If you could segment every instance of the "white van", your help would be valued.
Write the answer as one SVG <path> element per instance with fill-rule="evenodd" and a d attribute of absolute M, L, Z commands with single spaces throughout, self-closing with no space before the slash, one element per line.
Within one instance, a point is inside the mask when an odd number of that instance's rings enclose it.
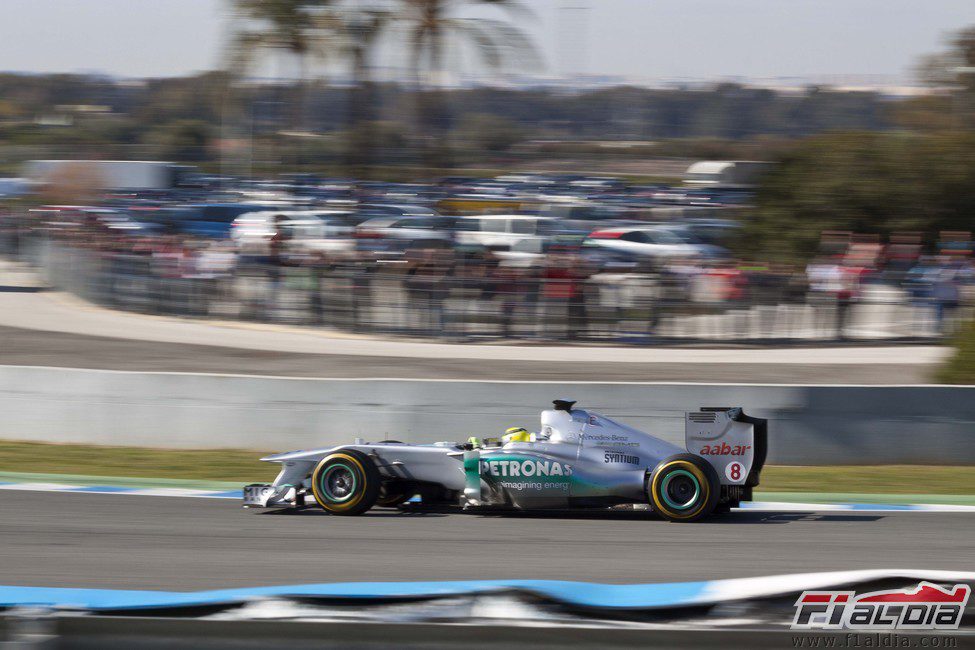
<path fill-rule="evenodd" d="M 242 214 L 232 222 L 231 237 L 241 253 L 264 254 L 271 239 L 280 228 L 286 236 L 291 248 L 297 251 L 345 251 L 354 249 L 353 231 L 355 220 L 350 210 L 294 210 L 270 211 L 266 210 Z"/>
<path fill-rule="evenodd" d="M 461 217 L 456 221 L 456 239 L 459 244 L 476 244 L 497 250 L 510 250 L 516 243 L 533 239 L 546 239 L 556 231 L 558 220 L 554 217 L 530 215 L 481 215 Z"/>

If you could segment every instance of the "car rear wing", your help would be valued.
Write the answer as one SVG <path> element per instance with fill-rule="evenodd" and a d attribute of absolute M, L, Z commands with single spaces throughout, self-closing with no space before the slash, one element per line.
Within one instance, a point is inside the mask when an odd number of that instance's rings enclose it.
<path fill-rule="evenodd" d="M 759 476 L 767 455 L 767 420 L 746 415 L 740 407 L 703 407 L 698 411 L 685 414 L 685 443 L 687 450 L 707 460 L 715 469 L 722 485 L 734 485 L 755 488 L 759 483 Z"/>

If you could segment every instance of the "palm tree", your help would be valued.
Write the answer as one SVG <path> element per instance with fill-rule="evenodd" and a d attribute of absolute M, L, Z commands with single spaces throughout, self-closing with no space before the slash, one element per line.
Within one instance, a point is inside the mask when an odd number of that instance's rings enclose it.
<path fill-rule="evenodd" d="M 405 28 L 410 55 L 410 61 L 417 86 L 417 118 L 421 134 L 447 130 L 448 118 L 442 90 L 445 74 L 445 61 L 448 40 L 459 39 L 474 45 L 484 64 L 493 69 L 500 69 L 515 61 L 524 69 L 537 65 L 536 52 L 527 35 L 520 29 L 509 22 L 495 19 L 459 17 L 456 13 L 465 6 L 494 6 L 506 11 L 511 16 L 527 16 L 531 13 L 517 0 L 399 0 L 401 9 L 396 16 L 396 23 Z"/>
<path fill-rule="evenodd" d="M 400 0 L 402 9 L 397 16 L 397 21 L 405 27 L 407 33 L 411 64 L 418 80 L 426 79 L 440 86 L 443 82 L 445 53 L 448 39 L 455 37 L 473 43 L 486 66 L 499 70 L 517 58 L 530 67 L 537 63 L 534 49 L 526 34 L 511 23 L 495 19 L 458 17 L 457 10 L 465 6 L 494 6 L 504 10 L 513 16 L 527 16 L 531 13 L 517 0 Z"/>
<path fill-rule="evenodd" d="M 323 29 L 322 12 L 331 4 L 330 0 L 231 0 L 236 14 L 243 22 L 235 33 L 229 54 L 228 67 L 233 77 L 238 79 L 245 75 L 261 52 L 268 50 L 283 54 L 293 59 L 297 65 L 298 70 L 290 114 L 290 129 L 299 130 L 303 123 L 304 86 L 309 57 L 324 58 L 327 52 L 326 33 Z"/>
<path fill-rule="evenodd" d="M 379 37 L 390 17 L 390 11 L 376 7 L 362 7 L 362 0 L 332 0 L 327 9 L 316 12 L 314 21 L 316 38 L 312 42 L 320 59 L 330 55 L 349 64 L 352 83 L 347 95 L 345 122 L 349 136 L 346 154 L 346 162 L 354 168 L 365 163 L 370 157 L 372 141 L 369 124 L 373 119 L 372 79 L 370 73 L 370 59 Z M 365 128 L 359 129 L 360 124 L 365 124 Z"/>
<path fill-rule="evenodd" d="M 380 33 L 387 22 L 390 12 L 375 8 L 361 8 L 358 1 L 340 0 L 232 0 L 243 24 L 236 32 L 228 66 L 238 77 L 243 75 L 261 51 L 276 51 L 296 60 L 300 69 L 292 104 L 291 129 L 296 130 L 302 126 L 305 71 L 310 60 L 322 62 L 340 58 L 349 63 L 353 80 L 352 88 L 348 91 L 347 130 L 357 136 L 349 138 L 347 162 L 356 167 L 367 162 L 371 156 L 372 138 L 370 132 L 372 90 L 368 61 Z"/>
<path fill-rule="evenodd" d="M 363 168 L 371 164 L 374 143 L 373 123 L 375 119 L 373 108 L 375 102 L 369 61 L 379 36 L 391 17 L 388 11 L 377 9 L 358 9 L 341 14 L 341 31 L 345 35 L 343 53 L 349 60 L 353 83 L 348 95 L 347 114 L 346 122 L 349 135 L 346 154 L 346 161 L 354 176 L 360 176 Z"/>

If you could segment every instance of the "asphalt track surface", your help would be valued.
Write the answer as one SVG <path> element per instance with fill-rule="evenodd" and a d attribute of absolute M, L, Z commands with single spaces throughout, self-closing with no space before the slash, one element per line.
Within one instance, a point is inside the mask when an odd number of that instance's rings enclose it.
<path fill-rule="evenodd" d="M 276 351 L 136 340 L 24 329 L 0 326 L 0 364 L 137 371 L 190 372 L 299 377 L 344 378 L 470 379 L 495 380 L 655 381 L 731 383 L 893 384 L 930 382 L 931 367 L 923 364 L 882 364 L 708 363 L 629 362 L 508 360 L 486 360 L 295 353 Z"/>
<path fill-rule="evenodd" d="M 699 525 L 667 523 L 641 513 L 591 513 L 501 516 L 462 514 L 408 514 L 378 509 L 358 518 L 331 517 L 319 511 L 245 511 L 233 500 L 39 492 L 21 492 L 5 496 L 0 526 L 0 583 L 16 585 L 187 590 L 260 585 L 327 582 L 526 578 L 622 583 L 703 580 L 813 571 L 895 568 L 970 570 L 975 563 L 975 517 L 968 513 L 901 512 L 733 513 Z"/>

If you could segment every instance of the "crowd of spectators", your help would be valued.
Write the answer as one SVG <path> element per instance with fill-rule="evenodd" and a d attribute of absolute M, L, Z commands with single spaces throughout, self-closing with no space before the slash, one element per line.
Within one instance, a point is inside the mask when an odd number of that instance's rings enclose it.
<path fill-rule="evenodd" d="M 24 228 L 7 218 L 1 236 L 6 253 L 28 255 L 47 270 L 52 283 L 111 307 L 149 312 L 321 325 L 358 331 L 446 336 L 565 339 L 625 338 L 651 340 L 667 336 L 692 336 L 674 324 L 696 317 L 787 305 L 812 307 L 812 328 L 797 320 L 784 331 L 773 323 L 733 333 L 733 337 L 846 337 L 855 306 L 868 302 L 894 302 L 922 310 L 935 324 L 935 333 L 946 333 L 961 308 L 970 308 L 975 277 L 970 250 L 962 246 L 936 255 L 905 256 L 897 246 L 863 246 L 849 240 L 844 246 L 824 238 L 823 253 L 805 266 L 680 258 L 608 261 L 576 244 L 554 245 L 528 261 L 476 246 L 414 247 L 392 257 L 369 250 L 312 251 L 293 247 L 282 233 L 275 233 L 261 252 L 241 253 L 232 241 L 197 238 L 182 234 L 128 235 L 91 218 Z"/>

